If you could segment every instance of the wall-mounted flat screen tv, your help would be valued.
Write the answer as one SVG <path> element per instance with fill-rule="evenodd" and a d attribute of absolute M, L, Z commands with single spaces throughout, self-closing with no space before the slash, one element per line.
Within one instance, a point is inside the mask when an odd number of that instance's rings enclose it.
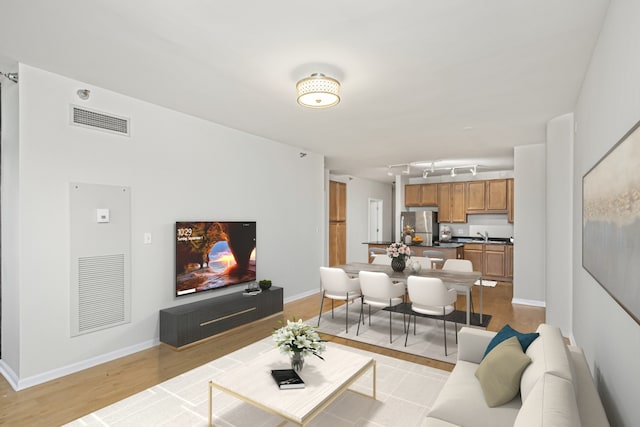
<path fill-rule="evenodd" d="M 209 222 L 201 221 L 199 222 L 176 222 L 176 295 L 180 296 L 227 287 L 241 283 L 256 281 L 256 221 L 213 221 Z"/>

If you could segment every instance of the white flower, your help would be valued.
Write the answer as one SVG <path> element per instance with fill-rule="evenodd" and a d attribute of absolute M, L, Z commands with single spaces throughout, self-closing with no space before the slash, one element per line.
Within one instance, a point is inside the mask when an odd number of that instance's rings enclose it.
<path fill-rule="evenodd" d="M 324 341 L 320 338 L 319 334 L 308 325 L 302 322 L 302 320 L 294 321 L 287 320 L 287 325 L 273 332 L 273 339 L 282 352 L 291 355 L 295 352 L 300 352 L 304 355 L 312 354 L 322 359 L 320 355 L 325 349 Z"/>

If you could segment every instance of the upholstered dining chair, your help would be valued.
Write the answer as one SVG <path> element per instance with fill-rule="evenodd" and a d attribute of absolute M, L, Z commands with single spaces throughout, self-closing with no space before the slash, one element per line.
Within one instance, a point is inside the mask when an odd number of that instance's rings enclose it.
<path fill-rule="evenodd" d="M 377 254 L 373 256 L 373 259 L 372 264 L 389 265 L 390 265 L 391 261 L 391 258 L 387 255 Z"/>
<path fill-rule="evenodd" d="M 433 264 L 433 268 L 435 268 L 435 264 L 438 263 L 442 264 L 447 260 L 446 255 L 445 253 L 441 251 L 431 250 L 426 250 L 424 251 L 423 252 L 423 256 L 431 258 Z"/>
<path fill-rule="evenodd" d="M 383 248 L 373 247 L 371 248 L 370 249 L 370 253 L 372 257 L 376 255 L 382 254 L 386 255 L 387 253 L 386 249 Z"/>
<path fill-rule="evenodd" d="M 334 300 L 340 300 L 345 301 L 346 308 L 345 321 L 345 330 L 348 334 L 349 303 L 354 300 L 362 297 L 359 278 L 350 278 L 345 271 L 339 268 L 327 267 L 320 267 L 320 274 L 322 290 L 320 310 L 318 317 L 318 322 L 317 326 L 319 327 L 322 314 L 323 303 L 325 298 L 331 299 L 331 311 L 332 319 L 334 316 Z"/>
<path fill-rule="evenodd" d="M 428 257 L 425 257 L 413 256 L 410 258 L 410 262 L 418 262 L 420 265 L 422 270 L 429 270 L 433 268 L 432 260 Z"/>
<path fill-rule="evenodd" d="M 364 316 L 363 307 L 367 303 L 369 312 L 369 325 L 371 325 L 371 307 L 384 308 L 396 306 L 404 302 L 406 288 L 404 283 L 394 283 L 386 273 L 378 272 L 360 271 L 359 276 L 361 289 L 363 298 L 361 307 L 360 316 L 358 323 L 357 335 L 359 334 L 360 320 L 364 323 Z M 389 331 L 390 343 L 392 343 L 392 312 L 389 310 Z M 403 312 L 403 333 L 405 328 L 405 315 Z"/>
<path fill-rule="evenodd" d="M 448 355 L 446 333 L 446 324 L 447 316 L 455 311 L 455 304 L 457 297 L 457 293 L 455 289 L 448 289 L 441 279 L 429 277 L 409 276 L 407 283 L 409 299 L 411 300 L 411 308 L 414 318 L 414 336 L 416 332 L 417 314 L 423 314 L 443 320 L 444 326 L 444 338 L 445 356 Z M 407 344 L 411 318 L 409 318 L 409 324 L 406 330 L 405 347 Z M 457 343 L 457 323 L 454 318 Z"/>
<path fill-rule="evenodd" d="M 473 272 L 473 265 L 471 260 L 459 259 L 447 259 L 444 264 L 442 269 L 448 271 Z M 471 312 L 475 313 L 473 306 L 473 300 L 472 296 L 473 286 L 470 287 L 469 293 Z M 466 291 L 458 290 L 458 294 L 462 294 L 466 295 Z"/>

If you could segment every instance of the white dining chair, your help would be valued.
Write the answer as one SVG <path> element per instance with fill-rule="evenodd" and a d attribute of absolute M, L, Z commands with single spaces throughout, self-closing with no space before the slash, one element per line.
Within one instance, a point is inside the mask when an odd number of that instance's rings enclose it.
<path fill-rule="evenodd" d="M 444 264 L 442 270 L 449 271 L 469 272 L 473 272 L 473 265 L 471 260 L 461 259 L 447 259 Z M 471 313 L 475 313 L 473 306 L 473 300 L 472 296 L 473 286 L 469 287 L 469 297 L 470 301 Z M 458 294 L 462 295 L 466 295 L 466 290 L 457 290 Z"/>
<path fill-rule="evenodd" d="M 433 268 L 432 260 L 428 257 L 413 256 L 410 258 L 410 262 L 417 262 L 421 265 L 421 270 L 429 270 Z"/>
<path fill-rule="evenodd" d="M 455 311 L 455 304 L 457 297 L 457 293 L 455 289 L 448 289 L 441 279 L 429 277 L 409 276 L 407 283 L 409 298 L 411 302 L 411 311 L 414 317 L 414 336 L 416 332 L 417 314 L 425 315 L 443 320 L 444 326 L 444 338 L 445 356 L 448 355 L 446 334 L 446 321 L 448 316 Z M 405 347 L 407 344 L 411 318 L 409 318 L 409 324 L 406 330 Z M 457 343 L 457 322 L 454 317 L 456 336 Z"/>
<path fill-rule="evenodd" d="M 376 307 L 381 309 L 394 307 L 405 302 L 405 284 L 401 282 L 395 283 L 391 280 L 387 274 L 380 272 L 359 271 L 360 286 L 362 293 L 362 302 L 358 326 L 357 335 L 359 334 L 360 320 L 364 321 L 363 307 L 367 303 L 369 312 L 369 325 L 371 325 L 371 306 Z M 389 330 L 390 344 L 392 341 L 392 312 L 389 310 Z M 405 322 L 406 316 L 403 312 L 403 333 L 406 327 Z"/>
<path fill-rule="evenodd" d="M 431 258 L 431 259 L 433 263 L 433 268 L 436 269 L 435 265 L 436 263 L 443 264 L 446 260 L 447 259 L 445 253 L 441 251 L 431 250 L 427 250 L 423 251 L 423 256 Z"/>
<path fill-rule="evenodd" d="M 359 278 L 350 278 L 345 271 L 339 268 L 327 267 L 320 267 L 320 274 L 322 290 L 320 309 L 319 313 L 317 326 L 319 327 L 322 314 L 323 303 L 325 298 L 331 299 L 331 314 L 334 319 L 334 300 L 340 300 L 345 301 L 346 308 L 345 321 L 345 330 L 348 334 L 349 303 L 354 300 L 362 297 Z"/>
<path fill-rule="evenodd" d="M 374 256 L 373 255 L 373 259 L 372 264 L 386 265 L 390 265 L 391 261 L 391 258 L 387 255 L 378 254 Z"/>

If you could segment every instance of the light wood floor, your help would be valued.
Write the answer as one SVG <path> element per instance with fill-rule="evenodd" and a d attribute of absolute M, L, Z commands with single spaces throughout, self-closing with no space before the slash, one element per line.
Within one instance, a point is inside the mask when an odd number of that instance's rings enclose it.
<path fill-rule="evenodd" d="M 320 298 L 318 294 L 286 304 L 283 314 L 243 326 L 182 351 L 175 351 L 166 346 L 162 345 L 74 374 L 17 392 L 13 390 L 4 379 L 0 376 L 0 425 L 21 426 L 59 426 L 120 400 L 268 336 L 284 319 L 297 318 L 307 319 L 317 315 Z M 544 308 L 512 305 L 512 285 L 501 282 L 494 288 L 484 287 L 484 312 L 494 315 L 487 329 L 497 331 L 508 322 L 515 329 L 525 332 L 534 331 L 545 319 Z M 446 363 L 334 337 L 326 336 L 328 340 L 449 371 L 454 367 Z M 479 305 L 479 292 L 475 289 L 473 299 L 477 311 Z M 465 299 L 462 295 L 458 302 L 458 307 L 464 307 Z M 325 304 L 326 309 L 330 309 L 330 304 Z"/>

